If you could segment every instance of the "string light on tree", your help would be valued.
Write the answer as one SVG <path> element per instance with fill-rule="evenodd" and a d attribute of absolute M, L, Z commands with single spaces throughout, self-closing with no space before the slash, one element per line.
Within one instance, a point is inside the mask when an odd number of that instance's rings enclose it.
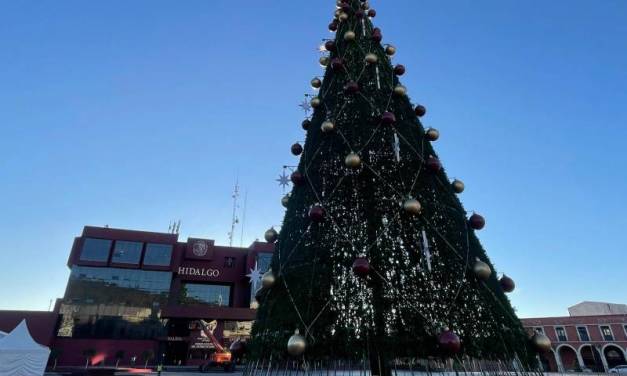
<path fill-rule="evenodd" d="M 475 212 L 468 217 L 457 195 L 465 189 L 462 181 L 449 179 L 434 148 L 440 135 L 436 128 L 424 128 L 421 121 L 427 111 L 423 104 L 412 105 L 407 98 L 408 90 L 400 80 L 408 69 L 403 65 L 390 63 L 397 49 L 390 45 L 382 46 L 383 32 L 371 22 L 376 13 L 365 0 L 340 0 L 333 22 L 328 25 L 334 39 L 325 41 L 320 62 L 326 71 L 311 80 L 311 88 L 320 90 L 317 96 L 307 96 L 313 114 L 306 113 L 306 141 L 299 151 L 299 165 L 292 171 L 293 192 L 280 201 L 287 208 L 271 264 L 277 275 L 272 286 L 258 291 L 260 305 L 252 333 L 250 359 L 264 367 L 249 367 L 244 376 L 263 376 L 268 372 L 285 372 L 275 366 L 290 357 L 294 369 L 309 370 L 312 365 L 322 373 L 338 371 L 321 369 L 342 359 L 372 375 L 391 376 L 398 359 L 416 355 L 454 357 L 467 368 L 469 359 L 489 358 L 507 365 L 522 362 L 521 370 L 536 362 L 528 338 L 504 294 L 509 288 L 497 275 L 473 232 L 484 227 L 486 221 Z M 441 329 L 444 325 L 454 327 L 455 331 Z M 303 331 L 292 334 L 296 327 Z"/>

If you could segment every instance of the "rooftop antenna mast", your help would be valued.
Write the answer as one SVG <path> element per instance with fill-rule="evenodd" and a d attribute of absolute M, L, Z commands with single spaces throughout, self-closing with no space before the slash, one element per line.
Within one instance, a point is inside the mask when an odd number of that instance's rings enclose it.
<path fill-rule="evenodd" d="M 240 235 L 240 248 L 243 247 L 244 230 L 245 226 L 246 215 L 247 199 L 247 190 L 245 190 L 244 199 L 244 204 L 242 212 L 241 232 Z"/>
<path fill-rule="evenodd" d="M 239 221 L 237 214 L 237 209 L 239 208 L 238 201 L 240 195 L 238 178 L 237 178 L 232 196 L 233 200 L 232 220 L 231 225 L 231 229 L 228 234 L 229 240 L 229 246 L 232 247 L 235 234 L 235 228 Z"/>

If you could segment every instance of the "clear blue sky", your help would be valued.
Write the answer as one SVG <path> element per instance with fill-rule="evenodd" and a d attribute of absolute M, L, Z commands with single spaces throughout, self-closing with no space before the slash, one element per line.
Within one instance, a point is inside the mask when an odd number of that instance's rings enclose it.
<path fill-rule="evenodd" d="M 248 243 L 282 221 L 281 190 L 275 181 L 282 165 L 295 163 L 288 146 L 304 137 L 300 125 L 303 115 L 298 106 L 313 76 L 321 74 L 316 47 L 329 34 L 326 28 L 334 8 L 335 0 L 297 1 L 47 1 L 0 1 L 0 309 L 47 309 L 49 299 L 62 296 L 68 275 L 66 261 L 73 240 L 86 224 L 166 232 L 170 220 L 182 219 L 181 236 L 209 237 L 225 245 L 231 216 L 230 194 L 237 174 L 249 197 L 244 243 Z M 627 2 L 623 0 L 481 1 L 371 0 L 386 41 L 398 47 L 396 61 L 405 64 L 409 72 L 402 78 L 413 100 L 429 107 L 425 124 L 439 128 L 443 137 L 435 145 L 450 176 L 463 179 L 468 187 L 461 197 L 467 209 L 483 213 L 488 223 L 480 238 L 499 271 L 512 276 L 519 287 L 511 297 L 521 316 L 566 314 L 566 307 L 586 299 L 627 303 L 625 233 L 627 226 Z"/>

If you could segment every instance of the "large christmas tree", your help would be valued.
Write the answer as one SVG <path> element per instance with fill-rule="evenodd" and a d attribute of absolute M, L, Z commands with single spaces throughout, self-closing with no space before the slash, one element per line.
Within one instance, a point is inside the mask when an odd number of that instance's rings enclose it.
<path fill-rule="evenodd" d="M 269 273 L 264 276 L 263 287 L 256 295 L 260 305 L 253 331 L 252 359 L 294 359 L 308 361 L 350 360 L 366 364 L 373 374 L 388 374 L 393 360 L 444 356 L 460 359 L 491 359 L 528 365 L 535 355 L 529 345 L 529 340 L 504 293 L 513 290 L 513 281 L 507 277 L 499 278 L 475 234 L 486 223 L 479 214 L 468 215 L 457 197 L 465 188 L 461 181 L 449 181 L 432 146 L 439 136 L 438 130 L 424 128 L 419 119 L 427 113 L 425 107 L 412 104 L 399 78 L 406 71 L 402 65 L 392 65 L 395 47 L 382 44 L 382 31 L 371 24 L 376 13 L 364 0 L 340 0 L 329 29 L 337 35 L 325 43 L 326 54 L 319 61 L 327 69 L 323 79 L 314 78 L 310 84 L 319 92 L 310 100 L 314 115 L 302 123 L 307 134 L 304 146 L 292 145 L 292 153 L 301 156 L 299 165 L 292 175 L 293 191 L 282 200 L 288 209 L 279 235 L 271 228 L 265 238 L 277 244 Z"/>

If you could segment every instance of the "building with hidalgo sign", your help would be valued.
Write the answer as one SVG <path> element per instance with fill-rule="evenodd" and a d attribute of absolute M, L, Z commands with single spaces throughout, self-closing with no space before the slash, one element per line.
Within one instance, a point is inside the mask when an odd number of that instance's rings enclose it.
<path fill-rule="evenodd" d="M 27 312 L 0 312 L 0 327 L 10 327 L 12 322 L 25 317 L 37 341 L 52 348 L 59 366 L 85 365 L 87 352 L 92 354 L 92 364 L 121 365 L 144 364 L 144 358 L 151 358 L 148 364 L 196 365 L 205 364 L 218 345 L 227 347 L 234 340 L 248 337 L 255 314 L 254 294 L 260 285 L 261 275 L 268 269 L 274 245 L 257 242 L 246 248 L 216 246 L 212 240 L 190 238 L 185 242 L 179 241 L 177 234 L 148 232 L 92 227 L 85 227 L 81 236 L 75 239 L 68 262 L 71 272 L 64 297 L 57 302 L 53 313 L 36 313 L 44 316 L 48 325 L 42 325 L 42 318 Z"/>

